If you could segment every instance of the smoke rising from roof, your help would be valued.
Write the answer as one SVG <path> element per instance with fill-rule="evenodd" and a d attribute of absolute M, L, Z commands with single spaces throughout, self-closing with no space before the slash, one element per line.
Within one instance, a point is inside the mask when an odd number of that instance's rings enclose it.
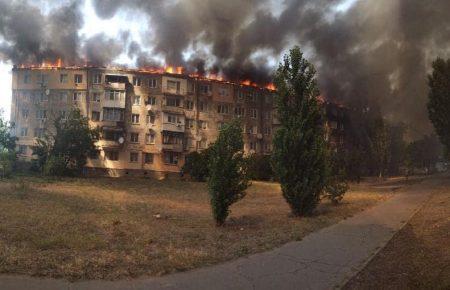
<path fill-rule="evenodd" d="M 266 60 L 280 60 L 282 54 L 294 44 L 300 45 L 317 68 L 320 88 L 325 97 L 351 105 L 378 108 L 391 120 L 405 122 L 420 133 L 429 133 L 430 128 L 425 105 L 427 96 L 426 77 L 432 59 L 438 56 L 450 58 L 450 0 L 359 0 L 348 10 L 338 13 L 335 8 L 342 0 L 285 0 L 280 4 L 270 0 L 131 0 L 127 1 L 109 0 L 93 0 L 97 15 L 105 19 L 111 18 L 120 10 L 143 13 L 148 17 L 148 33 L 142 44 L 122 36 L 116 41 L 100 34 L 88 39 L 80 39 L 78 33 L 83 23 L 79 1 L 67 1 L 45 14 L 25 1 L 12 1 L 0 0 L 0 40 L 0 58 L 11 60 L 15 63 L 38 62 L 47 58 L 61 57 L 67 62 L 87 61 L 98 65 L 110 63 L 123 52 L 134 58 L 139 66 L 155 66 L 153 55 L 163 56 L 167 64 L 186 67 L 190 71 L 218 70 L 231 80 L 248 79 L 261 83 L 268 83 L 275 68 Z"/>

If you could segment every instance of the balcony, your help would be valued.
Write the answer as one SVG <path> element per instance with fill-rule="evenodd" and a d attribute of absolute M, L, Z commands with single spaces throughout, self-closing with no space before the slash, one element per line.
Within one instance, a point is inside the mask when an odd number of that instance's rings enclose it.
<path fill-rule="evenodd" d="M 183 144 L 162 144 L 162 150 L 168 151 L 179 152 L 183 152 L 184 150 Z"/>
<path fill-rule="evenodd" d="M 163 105 L 162 107 L 162 111 L 167 113 L 171 113 L 175 114 L 184 115 L 185 111 L 186 110 L 182 107 L 179 107 Z"/>
<path fill-rule="evenodd" d="M 163 123 L 162 126 L 162 131 L 167 131 L 171 132 L 184 133 L 185 131 L 185 125 L 180 123 L 181 124 L 167 123 Z"/>
<path fill-rule="evenodd" d="M 163 86 L 163 93 L 175 95 L 185 95 L 187 94 L 187 90 L 184 88 L 176 88 L 168 86 Z"/>
<path fill-rule="evenodd" d="M 125 83 L 115 82 L 109 82 L 105 83 L 105 89 L 118 90 L 125 90 L 126 88 Z"/>

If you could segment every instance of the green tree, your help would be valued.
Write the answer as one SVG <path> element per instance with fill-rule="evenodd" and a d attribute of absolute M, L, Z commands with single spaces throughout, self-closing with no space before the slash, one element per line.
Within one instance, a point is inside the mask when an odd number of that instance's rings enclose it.
<path fill-rule="evenodd" d="M 273 162 L 275 171 L 280 181 L 283 195 L 295 216 L 311 215 L 319 202 L 320 196 L 326 183 L 327 171 L 326 145 L 324 139 L 323 116 L 321 106 L 317 98 L 319 94 L 315 77 L 315 69 L 304 57 L 299 47 L 295 47 L 285 56 L 276 73 L 275 82 L 277 89 L 276 105 L 280 126 L 275 133 L 274 140 Z"/>
<path fill-rule="evenodd" d="M 15 163 L 16 157 L 15 153 L 16 137 L 12 135 L 12 126 L 6 121 L 1 117 L 3 111 L 0 111 L 0 177 L 7 176 L 11 174 Z"/>
<path fill-rule="evenodd" d="M 435 164 L 439 161 L 442 150 L 442 145 L 439 141 L 436 135 L 430 135 L 414 141 L 409 144 L 407 148 L 407 162 L 411 170 L 412 169 L 417 168 L 423 170 L 427 172 L 432 172 Z"/>
<path fill-rule="evenodd" d="M 429 117 L 444 147 L 447 158 L 450 158 L 450 59 L 446 60 L 439 58 L 432 63 L 433 73 L 428 77 L 429 89 L 429 96 L 428 107 Z"/>
<path fill-rule="evenodd" d="M 241 199 L 245 196 L 245 191 L 249 185 L 249 180 L 247 174 L 246 162 L 243 155 L 243 150 L 242 129 L 238 119 L 224 125 L 220 130 L 219 135 L 215 143 L 210 147 L 209 170 L 210 176 L 208 180 L 208 188 L 213 215 L 217 226 L 222 226 L 230 212 L 229 207 L 234 203 Z"/>
<path fill-rule="evenodd" d="M 191 176 L 195 180 L 201 182 L 205 181 L 209 177 L 208 163 L 210 152 L 209 148 L 199 152 L 201 153 L 195 151 L 190 153 L 186 156 L 186 160 L 183 167 L 183 171 Z"/>
<path fill-rule="evenodd" d="M 247 159 L 249 176 L 251 179 L 268 181 L 274 178 L 274 175 L 271 162 L 271 155 L 256 154 L 252 154 L 245 159 Z"/>
<path fill-rule="evenodd" d="M 54 130 L 48 130 L 43 138 L 37 139 L 37 144 L 33 149 L 33 154 L 38 155 L 38 163 L 41 169 L 48 173 L 61 175 L 74 174 L 80 173 L 82 169 L 86 164 L 87 158 L 97 153 L 97 149 L 95 143 L 99 136 L 98 130 L 90 128 L 87 117 L 82 116 L 80 110 L 72 110 L 66 120 L 59 116 L 53 121 Z M 65 171 L 51 169 L 52 164 L 59 168 L 66 167 Z"/>
<path fill-rule="evenodd" d="M 389 127 L 386 125 L 384 120 L 380 117 L 374 124 L 370 146 L 374 163 L 375 168 L 379 177 L 385 177 L 390 161 L 390 134 Z"/>

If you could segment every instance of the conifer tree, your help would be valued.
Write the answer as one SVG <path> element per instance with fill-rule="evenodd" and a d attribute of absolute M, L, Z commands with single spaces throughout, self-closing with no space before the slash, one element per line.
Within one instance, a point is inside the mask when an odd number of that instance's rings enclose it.
<path fill-rule="evenodd" d="M 436 132 L 444 146 L 447 158 L 450 158 L 450 58 L 446 61 L 440 58 L 439 58 L 432 63 L 433 71 L 431 75 L 429 75 L 429 95 L 428 110 L 430 119 L 435 128 Z"/>
<path fill-rule="evenodd" d="M 245 196 L 245 191 L 249 185 L 249 181 L 247 173 L 246 164 L 243 154 L 242 128 L 238 119 L 224 125 L 220 131 L 218 138 L 214 144 L 210 147 L 209 158 L 209 172 L 210 176 L 208 180 L 208 188 L 213 215 L 217 226 L 222 226 L 230 212 L 229 207 L 234 203 L 241 199 Z"/>
<path fill-rule="evenodd" d="M 283 195 L 295 216 L 303 216 L 312 214 L 318 203 L 326 182 L 327 172 L 327 151 L 324 138 L 323 117 L 321 106 L 318 100 L 319 93 L 315 77 L 315 69 L 304 57 L 299 47 L 295 47 L 285 56 L 276 73 L 275 84 L 278 92 L 276 99 L 277 115 L 280 122 L 280 128 L 275 132 L 274 143 L 273 161 L 275 171 L 280 181 Z"/>

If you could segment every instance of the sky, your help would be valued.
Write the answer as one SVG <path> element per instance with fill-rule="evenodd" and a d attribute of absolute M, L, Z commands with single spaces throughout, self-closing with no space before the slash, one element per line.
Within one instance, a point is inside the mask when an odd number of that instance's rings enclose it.
<path fill-rule="evenodd" d="M 88 38 L 100 33 L 104 33 L 108 36 L 113 37 L 117 37 L 124 27 L 130 32 L 130 38 L 139 43 L 143 43 L 143 37 L 147 28 L 146 17 L 137 13 L 132 13 L 125 11 L 120 11 L 109 19 L 103 19 L 98 17 L 93 6 L 92 0 L 85 0 L 82 9 L 84 24 L 83 28 L 79 30 L 78 34 L 82 37 Z M 4 62 L 0 61 L 0 110 L 3 118 L 9 120 L 10 116 L 11 96 L 11 88 L 12 78 L 11 74 L 12 64 L 9 62 Z M 340 4 L 336 6 L 336 11 L 344 12 L 350 8 L 357 0 L 343 0 Z M 124 53 L 114 60 L 119 64 L 131 64 L 133 60 Z M 280 14 L 283 8 L 278 0 L 271 0 L 275 8 L 272 13 L 276 16 L 278 9 Z M 40 8 L 44 10 L 48 8 L 46 1 L 35 2 L 40 4 Z M 278 60 L 272 59 L 267 59 L 269 66 L 275 66 Z M 189 58 L 189 50 L 185 53 L 184 57 Z M 258 58 L 258 53 L 251 57 Z"/>

